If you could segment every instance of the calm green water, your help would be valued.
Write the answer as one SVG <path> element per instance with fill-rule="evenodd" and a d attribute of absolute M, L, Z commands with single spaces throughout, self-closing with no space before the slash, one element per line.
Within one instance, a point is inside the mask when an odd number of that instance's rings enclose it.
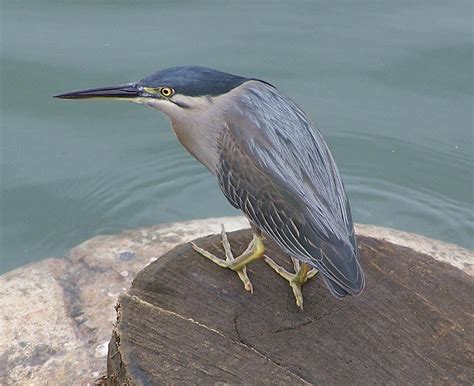
<path fill-rule="evenodd" d="M 268 80 L 288 94 L 312 116 L 325 135 L 344 177 L 356 221 L 393 227 L 474 248 L 472 84 L 471 1 L 271 1 L 76 1 L 4 1 L 1 6 L 1 272 L 48 256 L 62 256 L 71 247 L 95 235 L 159 223 L 236 214 L 222 196 L 212 176 L 179 146 L 165 118 L 149 108 L 117 102 L 73 102 L 53 100 L 51 96 L 62 91 L 135 81 L 158 69 L 179 64 L 197 64 Z"/>

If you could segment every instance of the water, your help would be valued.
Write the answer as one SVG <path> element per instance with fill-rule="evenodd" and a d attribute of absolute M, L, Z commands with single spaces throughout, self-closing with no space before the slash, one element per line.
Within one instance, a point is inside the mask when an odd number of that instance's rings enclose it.
<path fill-rule="evenodd" d="M 63 256 L 69 248 L 95 235 L 159 223 L 236 214 L 222 196 L 213 178 L 179 146 L 165 118 L 155 111 L 136 105 L 114 102 L 73 102 L 53 100 L 51 96 L 62 91 L 134 81 L 158 69 L 179 64 L 198 64 L 270 81 L 298 102 L 317 122 L 332 150 L 343 175 L 352 204 L 354 220 L 415 232 L 474 249 L 472 88 L 471 1 L 314 1 L 241 1 L 237 2 L 209 1 L 190 2 L 122 1 L 8 1 L 1 2 L 1 272 L 48 256 Z"/>

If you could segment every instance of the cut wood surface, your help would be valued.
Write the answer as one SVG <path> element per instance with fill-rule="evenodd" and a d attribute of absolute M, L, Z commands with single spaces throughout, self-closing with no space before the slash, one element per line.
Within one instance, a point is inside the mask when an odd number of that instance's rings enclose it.
<path fill-rule="evenodd" d="M 359 237 L 361 260 L 366 276 L 366 288 L 360 297 L 348 297 L 341 301 L 332 297 L 317 276 L 303 286 L 304 312 L 297 308 L 289 285 L 261 260 L 248 265 L 248 273 L 254 287 L 254 295 L 246 293 L 235 272 L 221 268 L 194 252 L 189 244 L 184 244 L 167 253 L 138 273 L 129 292 L 120 296 L 117 308 L 117 322 L 109 346 L 107 380 L 109 384 L 203 384 L 226 383 L 267 384 L 363 384 L 386 383 L 411 384 L 471 384 L 474 377 L 473 348 L 474 332 L 472 299 L 474 287 L 472 278 L 456 268 L 404 247 L 368 237 Z M 252 236 L 248 230 L 229 233 L 229 239 L 236 254 L 245 249 Z M 198 245 L 219 256 L 223 255 L 220 236 L 214 235 L 195 241 Z M 267 241 L 267 254 L 290 269 L 288 258 L 271 242 Z"/>

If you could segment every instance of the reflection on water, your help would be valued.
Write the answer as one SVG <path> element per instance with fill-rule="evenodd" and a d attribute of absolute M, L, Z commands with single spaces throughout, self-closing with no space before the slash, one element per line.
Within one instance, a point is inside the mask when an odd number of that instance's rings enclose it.
<path fill-rule="evenodd" d="M 58 1 L 2 3 L 1 100 L 1 272 L 38 258 L 64 255 L 67 249 L 92 236 L 147 225 L 196 218 L 237 214 L 222 196 L 213 178 L 179 146 L 165 118 L 152 110 L 133 105 L 105 102 L 72 103 L 49 98 L 60 91 L 133 81 L 165 66 L 194 63 L 268 80 L 288 94 L 315 119 L 328 141 L 344 177 L 356 221 L 398 228 L 474 248 L 473 171 L 474 166 L 471 109 L 472 75 L 470 2 L 429 1 L 403 4 L 387 0 L 350 3 L 319 1 L 287 2 L 243 1 L 231 6 L 213 0 L 187 4 L 154 2 L 82 2 L 65 5 Z"/>

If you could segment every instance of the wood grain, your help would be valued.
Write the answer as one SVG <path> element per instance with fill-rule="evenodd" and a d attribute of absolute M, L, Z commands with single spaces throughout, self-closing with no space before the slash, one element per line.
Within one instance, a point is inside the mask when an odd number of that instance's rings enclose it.
<path fill-rule="evenodd" d="M 470 384 L 474 378 L 473 346 L 474 332 L 472 298 L 474 291 L 473 279 L 461 271 L 410 249 L 372 238 L 359 237 L 359 245 L 367 282 L 365 291 L 358 297 L 349 297 L 339 301 L 332 297 L 317 277 L 304 286 L 305 309 L 302 313 L 296 306 L 289 285 L 261 260 L 248 266 L 249 276 L 254 285 L 254 295 L 246 293 L 236 273 L 221 268 L 195 253 L 188 243 L 178 246 L 138 273 L 130 290 L 119 298 L 117 322 L 109 347 L 108 366 L 108 384 L 115 384 L 316 384 L 371 384 L 378 383 L 417 384 Z M 243 251 L 252 237 L 247 229 L 228 234 L 235 253 Z M 198 245 L 218 255 L 223 254 L 219 236 L 215 235 L 195 241 Z M 288 258 L 267 240 L 267 254 L 285 265 Z"/>

